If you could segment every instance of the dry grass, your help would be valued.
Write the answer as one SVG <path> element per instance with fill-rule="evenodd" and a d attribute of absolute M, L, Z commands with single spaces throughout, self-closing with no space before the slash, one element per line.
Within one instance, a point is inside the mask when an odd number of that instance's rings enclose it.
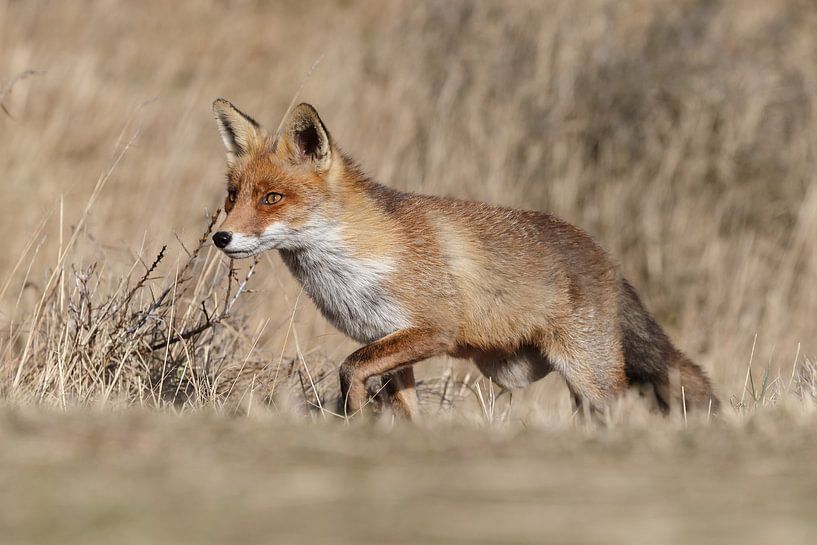
<path fill-rule="evenodd" d="M 700 469 L 721 450 L 703 446 L 719 432 L 735 438 L 748 459 L 770 441 L 812 449 L 813 440 L 797 442 L 797 434 L 813 425 L 817 395 L 817 251 L 817 33 L 817 10 L 810 1 L 750 0 L 738 2 L 569 0 L 548 2 L 470 3 L 457 1 L 368 3 L 234 2 L 123 3 L 119 2 L 58 3 L 0 1 L 0 162 L 3 190 L 0 218 L 6 249 L 0 258 L 0 394 L 12 415 L 22 407 L 144 407 L 259 415 L 266 427 L 269 415 L 322 414 L 336 387 L 334 368 L 354 346 L 322 320 L 274 254 L 256 264 L 230 263 L 199 237 L 223 198 L 223 151 L 209 110 L 212 99 L 223 95 L 274 128 L 310 65 L 324 56 L 301 96 L 318 108 L 336 140 L 378 179 L 398 188 L 548 210 L 586 228 L 613 254 L 677 343 L 710 372 L 725 403 L 724 416 L 713 430 L 689 421 L 658 422 L 628 401 L 610 415 L 608 427 L 622 433 L 621 446 L 641 439 L 638 426 L 664 428 L 645 441 L 683 447 L 688 424 Z M 575 430 L 565 390 L 556 377 L 513 397 L 501 395 L 468 366 L 443 360 L 423 365 L 423 399 L 429 430 L 405 432 L 429 448 L 447 434 L 432 429 L 440 422 L 506 422 L 483 437 L 478 433 L 463 442 L 483 449 L 505 427 L 544 426 L 554 434 L 542 439 L 588 446 L 609 432 Z M 388 436 L 355 427 L 362 459 L 373 463 L 396 447 L 373 447 Z M 123 422 L 98 414 L 88 426 L 109 431 Z M 686 541 L 660 525 L 644 529 L 649 536 Z M 282 424 L 286 438 L 298 438 L 298 424 Z M 303 435 L 319 444 L 326 428 Z M 758 439 L 755 425 L 776 430 Z M 501 446 L 494 457 L 513 456 Z M 356 449 L 341 439 L 337 449 Z"/>

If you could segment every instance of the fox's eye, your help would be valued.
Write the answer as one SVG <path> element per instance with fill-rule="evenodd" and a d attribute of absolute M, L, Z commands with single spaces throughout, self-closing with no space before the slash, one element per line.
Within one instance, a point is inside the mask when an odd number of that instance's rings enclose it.
<path fill-rule="evenodd" d="M 234 190 L 229 190 L 228 193 L 228 201 L 231 203 L 235 203 L 237 198 L 237 192 Z"/>
<path fill-rule="evenodd" d="M 264 196 L 262 200 L 263 204 L 271 205 L 279 202 L 283 199 L 284 195 L 276 192 L 271 192 Z"/>

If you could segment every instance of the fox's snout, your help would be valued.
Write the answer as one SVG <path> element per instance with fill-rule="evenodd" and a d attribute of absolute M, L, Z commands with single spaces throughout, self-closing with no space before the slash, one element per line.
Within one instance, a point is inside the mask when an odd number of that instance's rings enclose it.
<path fill-rule="evenodd" d="M 261 237 L 257 236 L 244 234 L 230 230 L 220 230 L 212 235 L 213 244 L 232 259 L 237 259 L 248 258 L 275 247 L 274 241 L 265 240 Z"/>
<path fill-rule="evenodd" d="M 213 234 L 212 238 L 214 245 L 230 257 L 234 259 L 239 259 L 249 257 L 255 255 L 267 248 L 260 248 L 258 237 L 243 235 L 243 234 L 225 230 L 220 230 Z"/>
<path fill-rule="evenodd" d="M 212 237 L 214 243 L 218 248 L 223 249 L 227 247 L 231 241 L 232 237 L 232 233 L 227 231 L 217 231 Z"/>

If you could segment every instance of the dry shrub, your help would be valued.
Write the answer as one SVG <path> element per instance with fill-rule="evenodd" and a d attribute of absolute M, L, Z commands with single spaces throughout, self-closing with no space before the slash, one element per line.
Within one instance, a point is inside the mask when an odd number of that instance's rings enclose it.
<path fill-rule="evenodd" d="M 209 371 L 220 368 L 226 361 L 231 362 L 242 348 L 240 338 L 222 333 L 232 325 L 230 312 L 245 288 L 247 278 L 254 272 L 252 267 L 242 281 L 238 279 L 233 269 L 220 264 L 215 255 L 202 249 L 217 217 L 215 215 L 197 245 L 169 279 L 162 280 L 152 277 L 165 257 L 167 246 L 163 247 L 153 261 L 145 263 L 140 255 L 125 276 L 117 279 L 103 273 L 105 263 L 96 261 L 81 268 L 60 263 L 51 276 L 55 280 L 43 290 L 34 312 L 25 325 L 13 325 L 5 331 L 5 357 L 17 364 L 3 367 L 14 375 L 3 377 L 7 395 L 17 399 L 31 398 L 66 404 L 97 402 L 104 399 L 157 402 L 161 400 L 176 400 L 192 388 L 202 401 L 211 398 L 212 384 L 204 379 Z"/>

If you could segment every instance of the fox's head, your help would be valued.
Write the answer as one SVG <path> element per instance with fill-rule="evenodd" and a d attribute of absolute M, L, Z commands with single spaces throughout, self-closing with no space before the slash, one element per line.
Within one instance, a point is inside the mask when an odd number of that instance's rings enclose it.
<path fill-rule="evenodd" d="M 278 136 L 270 134 L 254 120 L 223 99 L 217 99 L 213 105 L 216 121 L 227 152 L 227 193 L 225 202 L 226 218 L 213 237 L 214 244 L 232 258 L 249 257 L 270 249 L 298 249 L 321 222 L 321 210 L 329 199 L 329 182 L 333 161 L 333 148 L 329 134 L 314 107 L 304 103 L 293 109 Z"/>

